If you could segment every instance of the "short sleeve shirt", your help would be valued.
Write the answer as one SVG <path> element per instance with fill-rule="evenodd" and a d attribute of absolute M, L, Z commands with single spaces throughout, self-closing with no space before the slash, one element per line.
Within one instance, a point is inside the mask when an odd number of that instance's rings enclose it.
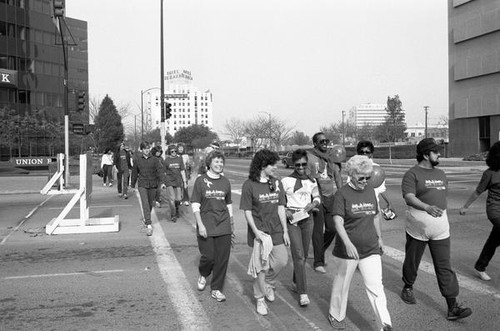
<path fill-rule="evenodd" d="M 356 248 L 361 259 L 374 254 L 381 254 L 374 222 L 375 215 L 378 213 L 378 204 L 373 187 L 367 185 L 364 190 L 355 190 L 347 184 L 336 192 L 334 200 L 333 215 L 341 216 L 344 220 L 344 227 L 350 240 Z M 353 259 L 347 255 L 345 245 L 342 240 L 338 238 L 335 242 L 333 253 L 337 257 L 345 259 Z"/>
<path fill-rule="evenodd" d="M 217 179 L 211 178 L 205 174 L 197 177 L 192 191 L 191 202 L 200 203 L 200 215 L 203 223 L 206 228 L 208 236 L 212 237 L 229 234 L 231 233 L 230 217 L 227 205 L 232 203 L 231 198 L 231 186 L 229 180 L 223 176 Z"/>
<path fill-rule="evenodd" d="M 165 168 L 166 176 L 166 183 L 165 181 L 166 186 L 182 187 L 183 185 L 182 179 L 181 170 L 185 170 L 184 163 L 181 156 L 177 155 L 179 156 L 173 157 L 167 156 L 163 162 Z"/>
<path fill-rule="evenodd" d="M 488 190 L 488 196 L 486 202 L 486 207 L 487 215 L 490 220 L 498 220 L 500 223 L 500 171 L 495 171 L 488 169 L 484 171 L 481 179 L 475 191 L 479 194 L 483 193 L 486 190 Z"/>
<path fill-rule="evenodd" d="M 275 191 L 271 191 L 268 183 L 257 182 L 247 179 L 243 184 L 240 203 L 240 210 L 251 210 L 256 227 L 260 230 L 272 236 L 273 245 L 279 245 L 284 243 L 283 238 L 283 228 L 278 213 L 278 206 L 285 206 L 286 202 L 285 193 L 282 184 L 278 179 L 274 179 L 274 183 Z M 249 246 L 253 246 L 255 236 L 249 225 L 248 227 L 247 242 Z"/>
<path fill-rule="evenodd" d="M 407 171 L 403 177 L 402 184 L 402 191 L 403 197 L 409 193 L 413 193 L 418 199 L 427 204 L 436 206 L 443 210 L 447 210 L 447 203 L 446 199 L 448 183 L 444 171 L 437 168 L 427 169 L 416 165 Z"/>

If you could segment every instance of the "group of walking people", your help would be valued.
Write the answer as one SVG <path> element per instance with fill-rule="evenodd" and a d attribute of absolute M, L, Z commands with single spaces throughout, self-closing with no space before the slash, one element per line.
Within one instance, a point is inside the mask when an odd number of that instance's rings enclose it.
<path fill-rule="evenodd" d="M 265 148 L 256 152 L 250 164 L 248 179 L 243 183 L 239 208 L 243 211 L 247 224 L 247 243 L 251 249 L 248 270 L 253 279 L 253 290 L 257 313 L 267 316 L 269 309 L 268 302 L 274 302 L 277 277 L 287 264 L 289 246 L 293 262 L 292 288 L 298 295 L 298 305 L 303 306 L 310 304 L 307 286 L 306 260 L 312 240 L 314 255 L 313 269 L 319 273 L 327 273 L 324 255 L 326 250 L 336 237 L 333 253 L 334 257 L 333 278 L 328 319 L 334 329 L 344 329 L 350 284 L 356 268 L 360 271 L 369 301 L 375 313 L 377 325 L 381 330 L 393 330 L 382 279 L 382 255 L 384 251 L 381 226 L 380 195 L 390 209 L 391 205 L 385 193 L 385 179 L 375 187 L 371 178 L 377 165 L 372 162 L 374 147 L 370 141 L 359 141 L 356 154 L 345 163 L 347 179 L 344 184 L 341 175 L 341 159 L 328 152 L 329 140 L 320 132 L 313 136 L 314 150 L 294 150 L 292 157 L 294 172 L 280 179 L 276 172 L 279 155 Z M 431 138 L 425 138 L 416 146 L 417 164 L 405 173 L 402 182 L 402 194 L 407 206 L 405 222 L 406 241 L 402 277 L 401 299 L 408 304 L 418 303 L 413 288 L 425 248 L 429 246 L 440 291 L 447 304 L 447 320 L 457 320 L 470 316 L 473 310 L 458 303 L 459 287 L 457 277 L 451 266 L 450 236 L 447 203 L 448 182 L 445 173 L 438 168 L 440 154 L 439 145 Z M 194 183 L 190 201 L 196 222 L 198 247 L 201 255 L 198 268 L 197 288 L 201 291 L 205 289 L 210 276 L 210 296 L 219 302 L 227 300 L 223 290 L 231 249 L 235 239 L 230 181 L 223 175 L 225 159 L 222 153 L 215 149 L 209 152 L 204 159 L 206 171 L 200 173 Z M 485 270 L 499 244 L 500 204 L 500 141 L 491 148 L 487 161 L 488 166 L 478 186 L 459 212 L 463 215 L 469 206 L 483 191 L 488 190 L 487 214 L 494 227 L 474 268 L 482 280 L 490 280 Z M 158 183 L 167 184 L 165 168 L 161 163 L 150 161 L 148 146 L 141 144 L 142 156 L 133 164 L 132 187 L 139 179 L 139 192 L 151 211 L 156 192 L 148 193 L 148 189 Z M 141 177 L 141 173 L 159 178 L 153 182 Z M 145 222 L 149 227 L 151 222 L 145 210 Z M 184 170 L 181 163 L 175 169 Z M 169 154 L 176 155 L 172 149 Z"/>

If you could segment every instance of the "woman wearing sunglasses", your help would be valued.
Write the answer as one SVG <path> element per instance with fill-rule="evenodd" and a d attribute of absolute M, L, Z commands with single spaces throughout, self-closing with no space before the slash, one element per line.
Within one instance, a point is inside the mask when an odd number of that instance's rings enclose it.
<path fill-rule="evenodd" d="M 286 199 L 282 184 L 276 177 L 277 163 L 280 157 L 275 153 L 265 148 L 256 153 L 251 163 L 249 171 L 249 178 L 243 183 L 240 204 L 240 208 L 244 213 L 248 225 L 247 240 L 248 244 L 252 249 L 248 272 L 254 279 L 253 286 L 254 296 L 257 301 L 257 312 L 261 315 L 268 315 L 268 309 L 265 299 L 271 302 L 275 300 L 275 295 L 274 291 L 276 279 L 282 269 L 286 266 L 289 257 L 286 246 L 290 245 L 286 219 L 285 208 Z"/>
<path fill-rule="evenodd" d="M 381 258 L 383 242 L 382 244 L 379 217 L 375 217 L 379 211 L 374 189 L 368 182 L 373 169 L 371 160 L 367 156 L 355 155 L 346 164 L 347 169 L 350 179 L 346 185 L 335 193 L 333 213 L 335 225 L 338 235 L 333 252 L 337 268 L 334 275 L 329 312 L 329 320 L 332 326 L 337 329 L 345 329 L 345 318 L 348 299 L 348 293 L 353 274 L 357 268 L 361 273 L 368 297 L 376 316 L 378 328 L 384 330 L 392 330 L 392 324 L 388 309 L 382 281 L 382 269 Z"/>
<path fill-rule="evenodd" d="M 307 306 L 310 302 L 307 292 L 306 271 L 305 266 L 312 234 L 313 226 L 313 220 L 311 210 L 319 205 L 321 201 L 317 181 L 306 174 L 307 163 L 308 161 L 307 151 L 303 149 L 298 149 L 292 153 L 291 159 L 295 169 L 293 173 L 281 180 L 285 191 L 287 200 L 286 209 L 286 216 L 289 223 L 288 226 L 291 250 L 294 268 L 293 273 L 293 287 L 299 295 L 299 302 L 300 306 Z"/>

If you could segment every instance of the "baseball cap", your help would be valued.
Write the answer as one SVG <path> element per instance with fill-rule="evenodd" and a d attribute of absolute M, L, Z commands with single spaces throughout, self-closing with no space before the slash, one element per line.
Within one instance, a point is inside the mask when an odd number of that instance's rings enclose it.
<path fill-rule="evenodd" d="M 431 151 L 437 152 L 439 150 L 439 146 L 433 138 L 424 138 L 418 143 L 417 148 L 417 154 L 425 154 Z"/>

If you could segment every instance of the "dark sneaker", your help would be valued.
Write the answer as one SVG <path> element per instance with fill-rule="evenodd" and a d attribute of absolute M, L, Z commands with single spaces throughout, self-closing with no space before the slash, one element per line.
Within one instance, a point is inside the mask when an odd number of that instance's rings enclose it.
<path fill-rule="evenodd" d="M 124 194 L 123 197 L 124 199 L 128 199 L 128 198 L 127 194 Z"/>
<path fill-rule="evenodd" d="M 455 305 L 452 309 L 448 311 L 447 319 L 450 320 L 456 320 L 468 317 L 472 314 L 472 310 L 471 309 L 466 307 L 466 308 L 461 307 L 459 304 L 455 304 Z"/>
<path fill-rule="evenodd" d="M 403 288 L 401 293 L 401 297 L 404 302 L 408 304 L 415 304 L 417 303 L 412 288 Z"/>
<path fill-rule="evenodd" d="M 343 320 L 341 321 L 337 321 L 333 316 L 329 314 L 328 318 L 331 326 L 333 328 L 337 330 L 343 330 L 346 328 L 346 324 Z"/>
<path fill-rule="evenodd" d="M 383 325 L 383 329 L 381 330 L 386 331 L 392 331 L 393 329 L 391 325 L 385 324 Z"/>

